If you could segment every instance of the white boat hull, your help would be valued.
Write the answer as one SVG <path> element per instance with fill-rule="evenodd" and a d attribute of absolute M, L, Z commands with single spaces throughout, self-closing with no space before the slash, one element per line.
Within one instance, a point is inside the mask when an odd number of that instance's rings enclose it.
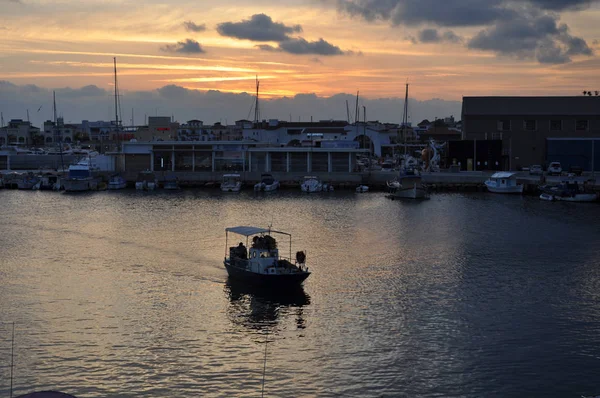
<path fill-rule="evenodd" d="M 221 184 L 221 188 L 220 186 L 222 192 L 229 192 L 236 193 L 241 191 L 241 183 L 239 184 L 232 185 L 226 184 Z"/>
<path fill-rule="evenodd" d="M 485 182 L 486 186 L 489 192 L 495 193 L 512 194 L 522 194 L 523 190 L 523 185 L 521 184 L 515 186 L 511 186 L 499 187 L 493 185 L 493 183 L 488 183 L 488 181 Z"/>
<path fill-rule="evenodd" d="M 414 186 L 412 187 L 404 188 L 400 188 L 396 190 L 393 196 L 397 198 L 416 199 L 424 199 L 428 197 L 428 194 L 425 188 Z"/>
<path fill-rule="evenodd" d="M 254 190 L 258 192 L 261 191 L 267 192 L 271 192 L 277 190 L 279 187 L 279 182 L 276 182 L 272 184 L 259 183 L 254 186 Z"/>
<path fill-rule="evenodd" d="M 323 188 L 321 184 L 316 185 L 312 185 L 302 184 L 301 188 L 302 192 L 311 193 L 317 192 L 321 192 L 323 189 Z"/>
<path fill-rule="evenodd" d="M 364 193 L 369 191 L 369 187 L 367 186 L 362 185 L 358 187 L 357 186 L 356 191 L 358 193 Z"/>
<path fill-rule="evenodd" d="M 146 186 L 145 182 L 139 182 L 139 181 L 135 183 L 136 190 L 144 190 L 145 188 L 145 184 Z"/>

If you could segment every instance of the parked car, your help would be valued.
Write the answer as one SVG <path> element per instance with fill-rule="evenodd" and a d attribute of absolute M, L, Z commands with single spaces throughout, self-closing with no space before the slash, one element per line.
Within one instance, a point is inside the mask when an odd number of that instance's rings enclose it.
<path fill-rule="evenodd" d="M 543 169 L 541 165 L 531 165 L 529 169 L 529 174 L 532 175 L 542 175 L 543 173 Z"/>
<path fill-rule="evenodd" d="M 574 166 L 574 165 L 569 167 L 569 173 L 576 174 L 574 175 L 581 176 L 583 172 L 583 168 L 580 166 Z"/>
<path fill-rule="evenodd" d="M 561 175 L 562 171 L 562 167 L 560 163 L 561 162 L 551 162 L 547 169 L 548 175 Z"/>

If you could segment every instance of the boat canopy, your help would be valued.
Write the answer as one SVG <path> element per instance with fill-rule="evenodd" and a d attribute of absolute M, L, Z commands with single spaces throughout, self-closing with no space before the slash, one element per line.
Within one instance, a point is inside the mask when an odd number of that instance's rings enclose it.
<path fill-rule="evenodd" d="M 226 231 L 234 233 L 248 237 L 249 236 L 264 233 L 277 233 L 286 235 L 291 236 L 291 234 L 279 231 L 275 231 L 267 228 L 254 227 L 250 226 L 239 226 L 235 227 L 226 228 Z"/>
<path fill-rule="evenodd" d="M 498 173 L 494 173 L 490 178 L 495 179 L 507 179 L 512 177 L 518 173 L 515 172 L 496 172 Z"/>

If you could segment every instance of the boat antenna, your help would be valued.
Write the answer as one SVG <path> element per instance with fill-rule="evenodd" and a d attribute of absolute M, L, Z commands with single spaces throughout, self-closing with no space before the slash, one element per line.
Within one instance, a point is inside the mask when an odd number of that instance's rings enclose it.
<path fill-rule="evenodd" d="M 267 328 L 266 332 L 265 341 L 265 349 L 264 354 L 262 382 L 262 386 L 261 397 L 264 397 L 265 373 L 266 374 L 267 355 L 268 339 L 269 330 Z"/>
<path fill-rule="evenodd" d="M 120 102 L 118 86 L 117 74 L 117 70 L 116 57 L 114 57 L 114 90 L 115 112 L 115 121 L 116 131 L 117 151 L 120 152 L 120 139 L 121 131 L 119 119 L 119 114 L 121 110 L 120 107 Z"/>
<path fill-rule="evenodd" d="M 12 325 L 12 329 L 11 350 L 11 357 L 10 378 L 10 398 L 14 397 L 13 396 L 13 389 L 14 359 L 14 351 L 15 331 L 15 323 L 13 320 Z"/>

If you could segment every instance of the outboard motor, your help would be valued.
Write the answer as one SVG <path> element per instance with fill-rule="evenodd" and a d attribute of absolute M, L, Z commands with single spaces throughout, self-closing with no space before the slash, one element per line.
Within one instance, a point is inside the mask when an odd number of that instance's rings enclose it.
<path fill-rule="evenodd" d="M 296 262 L 299 264 L 304 264 L 306 259 L 306 256 L 304 252 L 302 251 L 298 251 L 296 254 Z"/>

